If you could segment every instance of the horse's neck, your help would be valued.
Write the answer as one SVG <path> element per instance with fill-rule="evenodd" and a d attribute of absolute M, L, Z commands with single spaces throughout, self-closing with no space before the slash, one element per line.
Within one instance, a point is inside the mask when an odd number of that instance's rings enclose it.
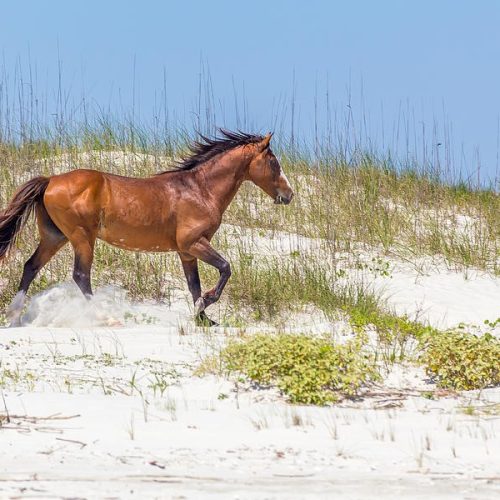
<path fill-rule="evenodd" d="M 250 159 L 241 154 L 229 152 L 220 158 L 201 166 L 200 170 L 203 176 L 204 186 L 213 201 L 222 213 L 226 210 L 243 182 Z"/>

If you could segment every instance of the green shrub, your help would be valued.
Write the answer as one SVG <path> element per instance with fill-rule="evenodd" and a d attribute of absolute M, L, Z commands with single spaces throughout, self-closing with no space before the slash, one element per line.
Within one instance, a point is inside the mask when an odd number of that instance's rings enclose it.
<path fill-rule="evenodd" d="M 368 326 L 372 326 L 377 333 L 381 341 L 391 342 L 400 339 L 405 339 L 412 338 L 419 339 L 431 335 L 436 334 L 437 330 L 431 327 L 410 319 L 406 315 L 402 316 L 397 316 L 391 313 L 387 313 L 379 309 L 374 309 L 367 312 L 352 308 L 349 312 L 351 325 L 358 329 L 362 329 Z"/>
<path fill-rule="evenodd" d="M 240 341 L 231 341 L 221 353 L 222 365 L 231 373 L 238 373 L 256 383 L 266 386 L 275 386 L 288 396 L 292 403 L 315 404 L 323 405 L 346 396 L 355 396 L 362 385 L 377 377 L 372 358 L 364 352 L 360 340 L 355 340 L 343 345 L 332 345 L 330 341 L 323 338 L 314 338 L 303 335 L 284 334 L 274 335 L 259 334 Z"/>
<path fill-rule="evenodd" d="M 355 331 L 365 331 L 368 326 L 376 332 L 378 339 L 378 350 L 382 356 L 382 360 L 388 363 L 392 363 L 406 359 L 409 353 L 408 349 L 414 341 L 423 339 L 429 336 L 439 334 L 438 330 L 432 327 L 410 319 L 407 315 L 401 317 L 389 312 L 374 308 L 370 310 L 364 310 L 357 308 L 352 308 L 349 312 L 350 318 L 350 322 Z"/>
<path fill-rule="evenodd" d="M 421 359 L 425 365 L 427 373 L 434 378 L 440 387 L 458 390 L 466 390 L 479 389 L 500 384 L 500 340 L 488 333 L 482 336 L 478 336 L 468 333 L 452 331 L 428 337 L 424 343 L 424 351 Z"/>

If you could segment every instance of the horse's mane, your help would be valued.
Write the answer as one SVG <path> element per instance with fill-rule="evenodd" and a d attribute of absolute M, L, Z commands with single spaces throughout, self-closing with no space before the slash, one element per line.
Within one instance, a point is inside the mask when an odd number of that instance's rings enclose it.
<path fill-rule="evenodd" d="M 265 138 L 261 135 L 249 134 L 239 131 L 233 132 L 222 129 L 218 129 L 222 137 L 208 137 L 198 133 L 198 139 L 192 142 L 189 146 L 189 153 L 176 162 L 174 168 L 163 173 L 192 170 L 196 166 L 213 158 L 217 155 L 239 146 L 261 142 Z"/>

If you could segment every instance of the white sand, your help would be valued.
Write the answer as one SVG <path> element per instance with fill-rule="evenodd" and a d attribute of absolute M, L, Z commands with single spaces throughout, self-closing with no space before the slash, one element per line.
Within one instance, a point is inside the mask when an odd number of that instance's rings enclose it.
<path fill-rule="evenodd" d="M 11 421 L 0 428 L 0 497 L 230 498 L 362 498 L 500 498 L 500 388 L 427 400 L 425 391 L 434 391 L 421 369 L 409 366 L 394 366 L 381 387 L 374 388 L 364 399 L 330 408 L 290 406 L 276 391 L 261 391 L 213 377 L 196 378 L 192 373 L 201 358 L 237 332 L 233 329 L 213 329 L 208 332 L 193 328 L 187 293 L 178 291 L 171 305 L 131 304 L 119 288 L 100 289 L 91 303 L 84 301 L 73 285 L 65 284 L 38 296 L 29 305 L 22 327 L 0 331 L 0 370 L 7 388 L 3 391 Z M 366 269 L 359 274 L 387 295 L 388 302 L 400 312 L 416 315 L 440 327 L 466 322 L 482 326 L 485 319 L 493 320 L 500 316 L 500 280 L 477 273 L 468 277 L 430 265 L 425 271 L 391 261 L 389 277 Z M 336 330 L 342 326 L 305 314 L 300 317 L 300 330 Z M 295 248 L 278 248 L 280 237 L 266 243 L 277 252 L 291 252 Z M 6 416 L 1 399 L 0 415 Z"/>
<path fill-rule="evenodd" d="M 500 419 L 485 414 L 489 407 L 500 402 L 499 389 L 430 401 L 419 395 L 419 391 L 429 387 L 419 370 L 398 368 L 400 373 L 391 373 L 385 387 L 377 388 L 363 401 L 332 408 L 290 407 L 273 391 L 239 391 L 227 380 L 210 377 L 199 379 L 190 375 L 190 368 L 212 344 L 223 341 L 223 334 L 206 334 L 196 330 L 180 336 L 176 327 L 139 327 L 118 329 L 18 328 L 2 332 L 2 365 L 21 374 L 16 390 L 5 391 L 6 404 L 12 420 L 1 429 L 0 496 L 36 494 L 63 496 L 120 496 L 161 497 L 184 494 L 189 498 L 205 497 L 283 498 L 338 494 L 348 497 L 413 496 L 488 498 L 500 493 Z M 484 408 L 485 415 L 467 416 L 460 408 L 472 406 Z M 154 394 L 155 373 L 170 386 Z"/>

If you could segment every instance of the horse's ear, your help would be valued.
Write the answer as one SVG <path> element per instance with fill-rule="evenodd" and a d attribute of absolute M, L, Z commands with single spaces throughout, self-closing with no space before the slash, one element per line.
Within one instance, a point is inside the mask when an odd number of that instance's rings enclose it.
<path fill-rule="evenodd" d="M 272 131 L 271 133 L 270 131 L 258 144 L 258 148 L 260 152 L 262 152 L 269 147 L 270 142 L 273 135 Z"/>

